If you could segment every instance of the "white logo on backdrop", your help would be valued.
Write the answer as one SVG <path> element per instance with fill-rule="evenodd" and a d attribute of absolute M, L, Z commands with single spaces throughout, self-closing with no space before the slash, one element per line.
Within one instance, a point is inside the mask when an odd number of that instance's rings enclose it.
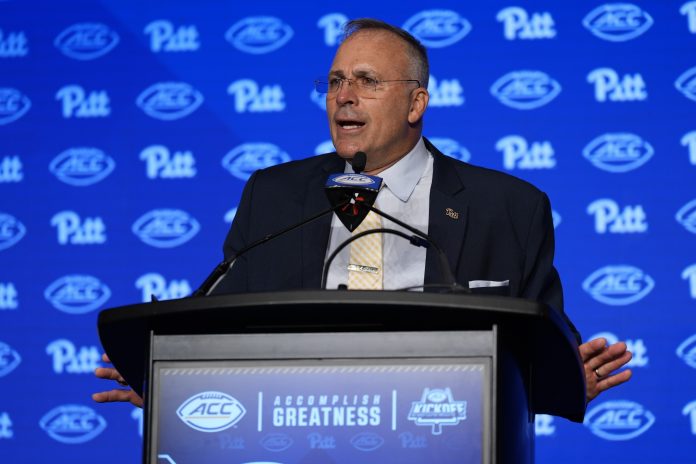
<path fill-rule="evenodd" d="M 286 105 L 284 100 L 285 96 L 281 86 L 277 84 L 261 86 L 251 79 L 242 79 L 232 82 L 227 89 L 227 93 L 234 97 L 235 105 L 235 111 L 238 113 L 253 112 L 279 112 L 284 110 Z"/>
<path fill-rule="evenodd" d="M 135 283 L 135 287 L 141 290 L 142 297 L 141 301 L 146 302 L 150 302 L 153 296 L 158 300 L 163 300 L 184 298 L 192 293 L 191 287 L 188 281 L 184 279 L 178 280 L 172 279 L 169 283 L 161 274 L 155 273 L 148 273 L 139 277 Z"/>
<path fill-rule="evenodd" d="M 535 414 L 535 434 L 537 437 L 542 436 L 551 436 L 555 435 L 556 427 L 554 424 L 554 417 L 550 415 L 544 414 Z"/>
<path fill-rule="evenodd" d="M 200 224 L 195 218 L 183 210 L 175 209 L 154 209 L 144 214 L 133 223 L 132 228 L 132 232 L 146 244 L 158 248 L 170 248 L 179 246 L 189 241 L 197 234 L 200 229 Z"/>
<path fill-rule="evenodd" d="M 107 242 L 105 225 L 101 217 L 87 217 L 83 220 L 76 212 L 67 210 L 55 214 L 51 220 L 51 226 L 56 227 L 58 244 L 63 245 L 81 245 L 102 244 Z"/>
<path fill-rule="evenodd" d="M 235 148 L 226 154 L 222 160 L 222 166 L 234 176 L 246 182 L 254 171 L 290 161 L 290 156 L 285 152 L 275 145 L 268 143 L 245 143 Z"/>
<path fill-rule="evenodd" d="M 2 29 L 0 29 L 0 58 L 7 58 L 28 56 L 29 51 L 27 38 L 24 31 L 4 33 Z"/>
<path fill-rule="evenodd" d="M 61 88 L 55 95 L 56 100 L 62 101 L 62 114 L 63 118 L 68 119 L 73 117 L 82 118 L 107 117 L 111 114 L 110 101 L 107 91 L 93 91 L 88 93 L 81 87 L 77 85 L 68 85 Z"/>
<path fill-rule="evenodd" d="M 54 41 L 54 45 L 65 55 L 71 58 L 79 60 L 90 60 L 98 58 L 107 54 L 119 43 L 120 39 L 119 35 L 104 24 L 98 23 L 78 23 L 69 27 L 59 34 Z"/>
<path fill-rule="evenodd" d="M 67 275 L 56 280 L 45 289 L 44 296 L 56 309 L 71 314 L 83 314 L 97 309 L 109 299 L 111 295 L 110 289 L 98 279 L 92 276 L 74 274 L 76 275 Z"/>
<path fill-rule="evenodd" d="M 682 207 L 675 215 L 675 219 L 690 232 L 696 234 L 696 199 L 689 202 Z"/>
<path fill-rule="evenodd" d="M 683 15 L 687 16 L 687 23 L 689 32 L 696 35 L 696 1 L 688 1 L 682 5 L 679 11 Z"/>
<path fill-rule="evenodd" d="M 537 169 L 553 169 L 556 165 L 556 161 L 554 149 L 549 141 L 533 142 L 530 145 L 524 137 L 517 135 L 511 135 L 501 138 L 496 144 L 496 150 L 503 154 L 503 165 L 506 170 L 521 169 L 526 170 Z"/>
<path fill-rule="evenodd" d="M 606 198 L 602 198 L 594 201 L 587 206 L 587 213 L 594 216 L 596 233 L 601 234 L 609 233 L 614 234 L 639 233 L 647 232 L 648 226 L 645 213 L 642 205 L 626 206 L 622 209 L 616 201 Z"/>
<path fill-rule="evenodd" d="M 554 229 L 558 228 L 562 221 L 562 217 L 557 211 L 553 210 L 552 211 L 552 220 Z"/>
<path fill-rule="evenodd" d="M 690 426 L 690 430 L 691 434 L 696 436 L 696 400 L 694 400 L 684 406 L 683 411 L 682 409 L 682 414 L 689 418 Z"/>
<path fill-rule="evenodd" d="M 22 360 L 22 359 L 18 352 L 14 350 L 11 346 L 5 343 L 0 341 L 0 378 L 4 377 L 11 373 L 14 369 L 18 367 Z"/>
<path fill-rule="evenodd" d="M 55 157 L 49 165 L 49 170 L 61 181 L 69 185 L 81 187 L 92 185 L 98 183 L 109 175 L 115 169 L 115 161 L 101 150 L 93 147 L 75 147 L 64 151 Z"/>
<path fill-rule="evenodd" d="M 684 72 L 675 82 L 675 86 L 683 95 L 692 100 L 696 102 L 696 66 Z"/>
<path fill-rule="evenodd" d="M 582 22 L 585 27 L 594 35 L 604 40 L 615 42 L 627 41 L 635 38 L 639 36 L 649 29 L 653 23 L 652 17 L 638 6 L 628 3 L 610 3 L 599 6 L 586 15 Z"/>
<path fill-rule="evenodd" d="M 318 107 L 324 111 L 326 111 L 326 105 L 327 107 L 326 99 L 326 95 L 323 95 L 316 91 L 316 89 L 313 89 L 310 95 L 310 100 L 315 103 Z"/>
<path fill-rule="evenodd" d="M 461 106 L 465 103 L 465 98 L 463 94 L 463 88 L 457 78 L 439 80 L 430 74 L 428 86 L 428 91 L 430 94 L 429 107 L 454 107 Z"/>
<path fill-rule="evenodd" d="M 137 422 L 138 426 L 138 433 L 141 438 L 143 435 L 143 427 L 144 423 L 143 410 L 142 408 L 137 408 L 136 406 L 131 412 L 131 418 Z"/>
<path fill-rule="evenodd" d="M 605 171 L 615 173 L 623 173 L 636 169 L 646 163 L 654 155 L 654 150 L 651 144 L 644 140 L 639 135 L 628 133 L 606 133 L 592 140 L 583 150 L 583 156 L 587 159 L 596 167 Z"/>
<path fill-rule="evenodd" d="M 314 152 L 315 155 L 319 155 L 329 153 L 335 152 L 336 151 L 334 146 L 332 140 L 327 140 L 323 142 L 322 142 L 315 147 Z"/>
<path fill-rule="evenodd" d="M 6 156 L 0 159 L 0 183 L 18 183 L 22 181 L 24 177 L 22 170 L 23 166 L 19 157 L 20 156 Z"/>
<path fill-rule="evenodd" d="M 690 164 L 696 166 L 696 130 L 687 133 L 682 137 L 681 142 L 682 145 L 688 148 L 689 156 L 689 160 Z"/>
<path fill-rule="evenodd" d="M 162 19 L 153 21 L 146 25 L 143 32 L 150 36 L 150 48 L 153 53 L 164 52 L 180 52 L 195 51 L 200 48 L 199 37 L 199 33 L 195 25 L 183 25 L 176 28 L 171 21 Z"/>
<path fill-rule="evenodd" d="M 203 95 L 189 84 L 181 82 L 161 82 L 153 85 L 144 90 L 138 97 L 136 103 L 147 115 L 153 118 L 166 121 L 176 120 L 188 116 L 201 106 L 204 100 Z"/>
<path fill-rule="evenodd" d="M 463 162 L 469 162 L 471 158 L 470 152 L 462 145 L 454 139 L 443 137 L 429 137 L 429 141 L 444 154 Z"/>
<path fill-rule="evenodd" d="M 101 367 L 100 362 L 100 349 L 96 346 L 83 346 L 78 349 L 74 343 L 66 339 L 58 339 L 53 341 L 46 346 L 46 354 L 52 357 L 52 367 L 55 374 L 92 374 L 97 367 Z"/>
<path fill-rule="evenodd" d="M 498 21 L 503 23 L 503 32 L 505 39 L 509 40 L 522 39 L 520 40 L 539 39 L 551 39 L 556 36 L 555 23 L 553 18 L 549 12 L 533 13 L 531 15 L 523 8 L 515 6 L 511 7 L 507 7 L 499 11 L 496 17 Z"/>
<path fill-rule="evenodd" d="M 13 282 L 0 282 L 0 310 L 14 310 L 18 309 L 19 305 L 18 298 L 18 293 Z"/>
<path fill-rule="evenodd" d="M 444 10 L 434 9 L 421 11 L 410 18 L 404 23 L 403 28 L 409 32 L 419 40 L 424 46 L 432 48 L 441 48 L 449 46 L 459 41 L 469 34 L 472 28 L 470 22 L 456 12 L 451 10 Z"/>
<path fill-rule="evenodd" d="M 683 270 L 681 275 L 682 279 L 686 279 L 689 284 L 690 294 L 691 299 L 696 299 L 696 264 L 692 264 Z"/>
<path fill-rule="evenodd" d="M 224 222 L 230 224 L 232 223 L 235 217 L 237 212 L 237 208 L 232 208 L 226 212 L 223 218 Z"/>
<path fill-rule="evenodd" d="M 140 159 L 146 163 L 146 176 L 150 179 L 165 179 L 192 178 L 196 176 L 197 171 L 195 166 L 196 161 L 191 151 L 176 151 L 172 154 L 166 146 L 160 145 L 152 145 L 145 148 L 140 154 Z"/>
<path fill-rule="evenodd" d="M 604 67 L 595 69 L 588 74 L 587 79 L 588 83 L 594 84 L 594 92 L 596 101 L 600 102 L 604 102 L 608 101 L 613 102 L 643 101 L 648 97 L 645 81 L 640 73 L 626 74 L 622 77 L 614 70 L 610 68 Z"/>
<path fill-rule="evenodd" d="M 87 442 L 93 439 L 101 433 L 107 426 L 106 420 L 91 408 L 86 406 L 70 404 L 66 404 L 55 408 L 44 415 L 39 422 L 40 427 L 52 438 L 59 442 L 69 444 L 78 444 Z"/>
<path fill-rule="evenodd" d="M 696 333 L 682 342 L 678 347 L 676 351 L 677 356 L 685 362 L 689 366 L 696 369 Z"/>
<path fill-rule="evenodd" d="M 278 49 L 285 45 L 294 35 L 293 29 L 279 18 L 268 16 L 256 16 L 242 19 L 229 28 L 225 34 L 225 39 L 236 48 L 243 52 L 251 54 L 262 54 L 269 53 Z"/>
<path fill-rule="evenodd" d="M 24 95 L 19 91 L 13 88 L 0 88 L 0 125 L 3 125 L 11 123 L 17 120 L 26 114 L 31 107 L 31 102 L 28 97 Z"/>
<path fill-rule="evenodd" d="M 584 424 L 594 434 L 606 440 L 615 441 L 623 441 L 635 438 L 646 432 L 655 423 L 655 415 L 641 405 L 633 401 L 619 400 L 607 401 L 594 407 L 585 417 Z"/>
<path fill-rule="evenodd" d="M 628 265 L 614 265 L 604 267 L 599 269 L 586 278 L 582 285 L 583 289 L 593 298 L 598 301 L 607 305 L 620 306 L 631 304 L 640 300 L 646 296 L 654 287 L 655 283 L 651 276 L 636 267 Z"/>
<path fill-rule="evenodd" d="M 343 34 L 343 26 L 349 21 L 348 17 L 341 13 L 329 13 L 319 18 L 317 22 L 317 27 L 324 30 L 324 41 L 326 45 L 332 47 L 338 45 Z"/>
<path fill-rule="evenodd" d="M 12 427 L 13 423 L 8 413 L 3 411 L 0 415 L 0 439 L 12 439 L 14 435 Z"/>
<path fill-rule="evenodd" d="M 632 352 L 632 358 L 626 365 L 626 367 L 644 367 L 648 365 L 649 359 L 647 355 L 647 348 L 643 339 L 620 339 L 618 336 L 611 332 L 600 332 L 586 339 L 591 340 L 599 338 L 604 338 L 609 346 L 623 340 L 626 343 L 628 351 Z"/>
<path fill-rule="evenodd" d="M 19 220 L 8 214 L 0 213 L 0 250 L 8 249 L 13 246 L 23 238 L 26 233 L 26 228 Z"/>
<path fill-rule="evenodd" d="M 521 70 L 517 71 L 513 71 L 499 78 L 491 87 L 490 91 L 492 95 L 505 105 L 518 110 L 527 110 L 539 108 L 549 103 L 560 93 L 562 89 L 559 83 L 544 72 L 531 70 Z"/>

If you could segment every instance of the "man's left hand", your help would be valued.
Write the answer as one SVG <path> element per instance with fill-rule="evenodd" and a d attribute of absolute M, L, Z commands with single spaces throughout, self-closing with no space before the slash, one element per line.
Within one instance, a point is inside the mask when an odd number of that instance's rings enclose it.
<path fill-rule="evenodd" d="M 595 398 L 602 392 L 626 382 L 631 378 L 633 372 L 629 369 L 616 373 L 613 373 L 628 363 L 633 356 L 624 342 L 618 342 L 608 347 L 605 338 L 598 338 L 579 345 L 579 352 L 583 362 L 586 381 L 586 395 L 588 403 Z"/>

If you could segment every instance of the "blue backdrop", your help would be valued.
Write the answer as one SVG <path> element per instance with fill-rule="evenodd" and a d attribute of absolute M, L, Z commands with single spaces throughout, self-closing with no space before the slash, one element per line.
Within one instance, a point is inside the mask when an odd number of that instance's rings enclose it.
<path fill-rule="evenodd" d="M 342 24 L 348 18 L 374 16 L 407 28 L 427 45 L 431 60 L 431 104 L 425 120 L 425 135 L 450 155 L 527 179 L 548 193 L 554 208 L 557 237 L 557 264 L 564 282 L 567 311 L 587 339 L 598 335 L 627 341 L 633 353 L 634 380 L 590 403 L 585 425 L 545 416 L 537 418 L 538 463 L 579 463 L 600 457 L 606 462 L 684 463 L 696 460 L 696 1 L 637 1 L 630 3 L 516 1 L 461 2 L 444 0 L 428 4 L 412 1 L 330 6 L 318 2 L 60 1 L 0 1 L 0 454 L 3 462 L 137 462 L 140 457 L 141 412 L 127 405 L 96 405 L 89 395 L 105 387 L 91 375 L 101 351 L 95 325 L 98 309 L 147 300 L 151 293 L 162 299 L 186 296 L 221 258 L 221 246 L 245 181 L 254 169 L 331 150 L 324 103 L 313 91 L 312 80 L 327 74 Z"/>

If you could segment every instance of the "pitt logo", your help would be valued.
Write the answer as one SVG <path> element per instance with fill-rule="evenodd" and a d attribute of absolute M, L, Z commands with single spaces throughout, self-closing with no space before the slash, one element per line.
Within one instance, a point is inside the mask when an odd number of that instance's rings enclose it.
<path fill-rule="evenodd" d="M 696 369 L 696 334 L 695 334 L 683 341 L 679 346 L 676 351 L 677 356 L 683 360 L 686 364 L 695 369 Z"/>
<path fill-rule="evenodd" d="M 109 106 L 110 100 L 106 91 L 94 91 L 87 94 L 83 88 L 77 85 L 71 85 L 62 87 L 55 95 L 56 100 L 62 100 L 62 117 L 68 119 L 72 117 L 81 118 L 106 117 L 111 114 L 111 110 Z"/>
<path fill-rule="evenodd" d="M 13 246 L 23 238 L 26 233 L 26 228 L 19 220 L 8 214 L 0 213 L 0 250 L 8 249 Z"/>
<path fill-rule="evenodd" d="M 307 435 L 308 444 L 310 449 L 336 449 L 336 440 L 334 436 L 330 435 L 323 435 L 319 433 L 314 432 Z M 253 464 L 252 462 L 247 464 Z"/>
<path fill-rule="evenodd" d="M 229 428 L 236 424 L 243 418 L 246 413 L 244 406 L 236 399 L 224 393 L 213 391 L 208 391 L 194 395 L 183 402 L 176 412 L 177 416 L 189 427 L 202 432 L 218 432 Z"/>
<path fill-rule="evenodd" d="M 553 210 L 552 211 L 552 220 L 554 229 L 558 228 L 562 221 L 562 217 L 557 211 Z"/>
<path fill-rule="evenodd" d="M 691 434 L 696 436 L 696 400 L 692 401 L 685 406 L 682 411 L 682 414 L 690 418 L 690 430 Z"/>
<path fill-rule="evenodd" d="M 538 108 L 547 104 L 555 98 L 561 91 L 561 85 L 556 81 L 546 74 L 540 71 L 521 70 L 511 72 L 498 79 L 492 86 L 490 90 L 492 95 L 505 105 L 518 110 L 528 110 Z"/>
<path fill-rule="evenodd" d="M 626 367 L 644 367 L 648 365 L 649 359 L 647 355 L 647 349 L 643 339 L 624 339 L 627 346 L 627 350 L 632 353 L 632 358 L 626 365 Z M 604 338 L 609 346 L 621 341 L 618 336 L 610 332 L 601 332 L 587 339 L 592 340 L 599 338 Z"/>
<path fill-rule="evenodd" d="M 28 47 L 28 42 L 25 34 L 23 31 L 17 32 L 9 32 L 6 36 L 0 28 L 0 58 L 9 58 L 26 56 L 29 52 Z"/>
<path fill-rule="evenodd" d="M 14 435 L 12 428 L 13 423 L 8 413 L 2 412 L 0 415 L 0 439 L 12 439 Z"/>
<path fill-rule="evenodd" d="M 28 97 L 27 97 L 17 90 L 13 88 L 0 88 L 0 125 L 8 124 L 17 120 L 27 113 L 31 107 L 31 102 Z"/>
<path fill-rule="evenodd" d="M 443 154 L 464 162 L 469 162 L 471 158 L 470 152 L 458 142 L 450 138 L 438 137 L 429 138 L 430 142 L 438 148 Z"/>
<path fill-rule="evenodd" d="M 690 164 L 696 166 L 696 129 L 695 131 L 691 131 L 684 135 L 681 140 L 682 145 L 688 148 L 689 154 L 689 160 Z"/>
<path fill-rule="evenodd" d="M 689 284 L 690 290 L 690 296 L 692 299 L 696 299 L 696 264 L 692 264 L 683 270 L 682 275 L 681 273 L 681 278 L 687 280 Z"/>
<path fill-rule="evenodd" d="M 614 234 L 639 233 L 645 233 L 648 229 L 648 225 L 642 205 L 630 206 L 624 206 L 623 211 L 615 201 L 607 198 L 604 198 L 593 201 L 587 208 L 587 214 L 594 215 L 595 221 L 595 230 L 597 234 L 603 234 L 607 233 Z"/>
<path fill-rule="evenodd" d="M 177 151 L 171 154 L 168 148 L 162 145 L 153 145 L 146 148 L 141 152 L 140 157 L 146 164 L 146 176 L 150 179 L 163 179 L 192 178 L 196 176 L 197 171 L 195 165 L 195 159 L 191 151 Z"/>
<path fill-rule="evenodd" d="M 454 401 L 450 388 L 440 389 L 435 389 L 425 388 L 420 401 L 413 401 L 407 419 L 415 422 L 416 425 L 423 426 L 432 426 L 432 435 L 442 435 L 442 425 L 452 426 L 456 426 L 462 421 L 467 419 L 467 401 Z"/>
<path fill-rule="evenodd" d="M 20 158 L 17 156 L 7 156 L 0 159 L 0 183 L 20 183 L 23 179 L 22 164 Z"/>
<path fill-rule="evenodd" d="M 279 112 L 285 110 L 284 94 L 280 85 L 269 85 L 261 87 L 254 81 L 250 79 L 243 79 L 233 82 L 228 86 L 227 93 L 234 96 L 235 102 L 235 110 L 238 113 L 253 112 Z"/>
<path fill-rule="evenodd" d="M 683 95 L 692 100 L 696 102 L 696 67 L 692 67 L 681 75 L 675 82 L 675 86 Z"/>
<path fill-rule="evenodd" d="M 237 208 L 232 208 L 226 212 L 223 218 L 224 222 L 230 224 L 233 222 L 235 215 L 236 217 Z"/>
<path fill-rule="evenodd" d="M 21 356 L 11 347 L 7 344 L 0 341 L 0 378 L 6 376 L 16 368 L 21 362 Z"/>
<path fill-rule="evenodd" d="M 327 46 L 332 47 L 338 44 L 343 34 L 343 27 L 349 21 L 348 17 L 340 13 L 331 13 L 323 16 L 317 21 L 317 27 L 324 30 L 324 41 Z"/>
<path fill-rule="evenodd" d="M 153 296 L 158 300 L 179 299 L 190 295 L 192 292 L 189 282 L 185 280 L 172 280 L 168 283 L 162 275 L 157 273 L 148 273 L 139 277 L 134 285 L 142 291 L 142 302 L 150 302 Z"/>
<path fill-rule="evenodd" d="M 97 309 L 109 299 L 111 295 L 110 289 L 96 278 L 88 275 L 67 275 L 55 281 L 47 287 L 44 293 L 44 297 L 58 310 L 71 314 L 83 314 Z"/>
<path fill-rule="evenodd" d="M 318 93 L 315 88 L 313 89 L 310 95 L 310 100 L 315 103 L 318 107 L 324 111 L 326 111 L 326 96 Z"/>
<path fill-rule="evenodd" d="M 69 404 L 57 407 L 50 411 L 41 418 L 39 425 L 50 437 L 59 442 L 69 444 L 76 444 L 88 442 L 100 434 L 107 426 L 106 420 L 92 409 L 87 406 Z"/>
<path fill-rule="evenodd" d="M 67 210 L 58 213 L 53 216 L 51 220 L 51 225 L 57 229 L 57 240 L 60 245 L 79 245 L 102 244 L 107 241 L 106 234 L 106 228 L 101 217 L 87 218 L 83 221 L 76 212 Z"/>
<path fill-rule="evenodd" d="M 77 147 L 66 150 L 55 157 L 51 162 L 48 169 L 61 181 L 69 185 L 81 187 L 96 184 L 108 176 L 115 169 L 115 161 L 101 150 L 90 147 Z"/>
<path fill-rule="evenodd" d="M 595 85 L 595 99 L 599 102 L 604 102 L 608 100 L 612 102 L 641 101 L 646 100 L 648 96 L 642 75 L 638 73 L 624 75 L 621 79 L 615 70 L 608 68 L 597 68 L 589 73 L 587 77 L 587 82 Z"/>
<path fill-rule="evenodd" d="M 691 34 L 696 34 L 696 1 L 689 1 L 682 5 L 679 12 L 687 17 L 688 25 L 688 29 Z"/>
<path fill-rule="evenodd" d="M 107 54 L 119 43 L 120 39 L 117 33 L 104 24 L 96 23 L 78 23 L 69 27 L 59 34 L 54 41 L 54 45 L 66 56 L 78 60 L 90 60 L 95 59 Z"/>
<path fill-rule="evenodd" d="M 677 221 L 681 224 L 690 232 L 696 234 L 696 198 L 682 207 L 677 213 L 675 217 Z"/>
<path fill-rule="evenodd" d="M 135 103 L 148 115 L 153 118 L 168 121 L 180 119 L 194 112 L 203 103 L 204 99 L 203 95 L 187 83 L 179 82 L 162 82 L 151 86 L 140 94 Z"/>
<path fill-rule="evenodd" d="M 648 13 L 642 10 L 638 6 L 628 3 L 610 3 L 599 6 L 586 15 L 583 21 L 583 25 L 594 35 L 604 40 L 616 42 L 628 41 L 639 36 L 649 29 L 653 23 L 653 19 Z"/>
<path fill-rule="evenodd" d="M 144 33 L 150 35 L 150 48 L 153 53 L 166 52 L 178 52 L 195 51 L 200 48 L 199 37 L 199 33 L 195 25 L 175 27 L 172 22 L 165 20 L 156 20 L 149 23 L 144 29 Z"/>
<path fill-rule="evenodd" d="M 441 48 L 449 46 L 461 40 L 471 31 L 472 27 L 469 21 L 454 11 L 433 9 L 420 12 L 410 18 L 402 27 L 416 37 L 424 46 L 434 48 Z"/>
<path fill-rule="evenodd" d="M 13 283 L 12 282 L 6 283 L 0 282 L 0 310 L 15 310 L 19 307 L 18 298 L 18 293 Z"/>
<path fill-rule="evenodd" d="M 527 170 L 534 169 L 553 169 L 556 165 L 556 160 L 554 156 L 554 150 L 550 142 L 546 141 L 540 142 L 534 142 L 530 145 L 522 136 L 516 135 L 512 135 L 501 138 L 496 144 L 496 150 L 500 151 L 503 155 L 503 164 L 506 170 L 521 169 Z"/>
<path fill-rule="evenodd" d="M 508 7 L 499 11 L 496 17 L 498 21 L 503 23 L 504 29 L 503 28 L 504 36 L 507 40 L 512 40 L 519 39 L 523 40 L 536 39 L 551 39 L 556 36 L 555 25 L 553 18 L 549 12 L 538 13 L 534 13 L 530 16 L 525 9 L 518 7 Z"/>
<path fill-rule="evenodd" d="M 424 449 L 428 447 L 427 438 L 423 435 L 417 435 L 411 432 L 401 432 L 398 437 L 402 448 L 409 449 Z"/>
<path fill-rule="evenodd" d="M 269 143 L 245 143 L 228 152 L 222 160 L 222 166 L 238 179 L 246 181 L 254 171 L 289 161 L 291 159 L 289 155 L 278 147 Z"/>
<path fill-rule="evenodd" d="M 555 434 L 556 428 L 554 424 L 554 417 L 550 415 L 542 414 L 535 414 L 535 434 L 537 437 L 542 436 L 551 436 Z"/>
<path fill-rule="evenodd" d="M 641 270 L 635 267 L 627 265 L 616 265 L 614 266 L 606 266 L 594 272 L 586 278 L 582 285 L 584 290 L 593 298 L 598 301 L 605 304 L 615 306 L 621 306 L 634 303 L 642 299 L 655 287 L 655 281 Z"/>
<path fill-rule="evenodd" d="M 293 29 L 279 18 L 268 16 L 258 16 L 254 17 L 249 17 L 241 20 L 229 28 L 225 35 L 225 39 L 240 51 L 251 54 L 262 54 L 269 53 L 278 49 L 285 45 L 294 35 Z"/>
<path fill-rule="evenodd" d="M 606 440 L 615 441 L 620 441 L 629 440 L 637 437 L 649 429 L 655 423 L 655 416 L 641 405 L 635 402 L 622 400 L 616 401 L 608 401 L 597 406 L 589 412 L 584 421 L 584 425 L 594 434 Z"/>
<path fill-rule="evenodd" d="M 132 227 L 132 232 L 141 239 L 144 243 L 157 248 L 170 248 L 182 245 L 194 237 L 200 229 L 200 225 L 196 219 L 183 210 L 173 209 L 155 209 L 145 214 L 135 221 Z"/>
<path fill-rule="evenodd" d="M 653 147 L 647 142 L 637 135 L 629 133 L 608 133 L 600 136 L 589 143 L 583 150 L 583 156 L 587 159 L 596 167 L 605 171 L 615 173 L 621 173 L 630 171 L 636 169 L 644 164 L 653 156 L 654 152 Z"/>
<path fill-rule="evenodd" d="M 48 344 L 46 348 L 46 354 L 52 357 L 52 363 L 54 374 L 92 374 L 97 367 L 101 367 L 100 362 L 100 352 L 98 347 L 94 346 L 84 346 L 77 349 L 75 345 L 70 341 L 66 339 L 58 339 Z"/>
<path fill-rule="evenodd" d="M 428 91 L 430 94 L 429 106 L 436 107 L 443 107 L 462 106 L 465 101 L 463 94 L 463 89 L 458 79 L 444 79 L 439 82 L 432 74 L 429 78 Z"/>

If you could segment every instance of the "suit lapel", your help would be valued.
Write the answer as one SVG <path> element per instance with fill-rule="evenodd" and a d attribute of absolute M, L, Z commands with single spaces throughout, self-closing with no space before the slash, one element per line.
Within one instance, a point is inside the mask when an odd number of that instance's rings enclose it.
<path fill-rule="evenodd" d="M 465 188 L 458 174 L 456 162 L 440 152 L 426 139 L 426 146 L 433 155 L 434 159 L 433 168 L 433 177 L 430 195 L 428 235 L 441 247 L 447 257 L 453 272 L 457 277 L 457 267 L 460 262 L 459 258 L 465 238 L 467 223 L 468 201 Z M 443 283 L 438 263 L 438 256 L 432 247 L 428 249 L 426 257 L 425 284 Z"/>

